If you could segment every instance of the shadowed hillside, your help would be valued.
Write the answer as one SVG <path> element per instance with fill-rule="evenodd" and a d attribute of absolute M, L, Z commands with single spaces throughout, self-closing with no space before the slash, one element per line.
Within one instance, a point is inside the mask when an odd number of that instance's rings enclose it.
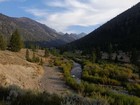
<path fill-rule="evenodd" d="M 67 46 L 68 49 L 72 48 L 81 49 L 87 49 L 89 50 L 94 48 L 98 46 L 99 47 L 103 50 L 106 50 L 109 44 L 111 43 L 114 49 L 125 50 L 129 51 L 133 48 L 135 48 L 140 49 L 140 28 L 140 3 L 138 3 L 138 4 L 121 14 L 109 21 L 94 31 L 92 32 L 88 35 L 78 40 L 73 42 L 68 45 Z"/>

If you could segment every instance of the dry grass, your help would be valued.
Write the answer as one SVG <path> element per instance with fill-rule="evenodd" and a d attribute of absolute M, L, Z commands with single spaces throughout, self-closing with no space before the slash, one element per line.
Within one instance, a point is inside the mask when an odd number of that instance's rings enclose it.
<path fill-rule="evenodd" d="M 39 88 L 38 83 L 38 82 L 41 77 L 43 73 L 44 72 L 42 67 L 34 63 L 27 62 L 25 58 L 25 55 L 26 51 L 27 50 L 23 49 L 21 51 L 16 53 L 8 51 L 0 51 L 0 85 L 7 86 L 12 85 L 16 85 L 22 88 L 29 89 L 37 89 Z"/>
<path fill-rule="evenodd" d="M 49 64 L 48 63 L 51 58 L 52 57 L 45 58 L 43 57 L 44 53 L 44 51 L 42 50 L 38 50 L 35 55 L 38 57 L 42 58 L 45 63 L 44 67 L 40 66 L 37 64 L 26 61 L 25 55 L 26 53 L 26 49 L 22 49 L 20 52 L 14 53 L 16 52 L 4 51 L 0 51 L 0 85 L 7 87 L 10 85 L 16 85 L 22 88 L 23 89 L 28 89 L 42 91 L 48 91 L 49 93 L 64 94 L 68 92 L 69 90 L 65 83 L 65 82 L 63 79 L 63 73 L 60 72 L 60 70 L 53 67 L 48 67 Z M 32 50 L 29 50 L 30 56 L 32 59 L 33 54 Z"/>

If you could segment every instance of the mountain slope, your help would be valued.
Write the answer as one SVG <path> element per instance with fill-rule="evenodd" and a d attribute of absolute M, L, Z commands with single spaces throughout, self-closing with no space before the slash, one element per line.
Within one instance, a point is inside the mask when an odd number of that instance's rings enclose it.
<path fill-rule="evenodd" d="M 4 35 L 6 37 L 10 37 L 10 36 L 15 29 L 19 29 L 20 32 L 22 36 L 25 41 L 46 41 L 54 39 L 60 35 L 54 30 L 50 28 L 45 25 L 39 23 L 35 21 L 28 18 L 23 17 L 21 18 L 15 18 L 6 16 L 2 14 L 0 14 L 0 34 Z"/>
<path fill-rule="evenodd" d="M 37 22 L 31 19 L 25 17 L 17 18 L 9 17 L 5 15 L 1 14 L 0 15 L 0 34 L 4 36 L 9 39 L 11 35 L 15 29 L 18 29 L 22 37 L 22 38 L 26 43 L 27 44 L 31 43 L 33 44 L 37 44 L 44 47 L 54 47 L 66 44 L 67 43 L 71 42 L 78 39 L 83 35 L 85 35 L 83 32 L 82 35 L 73 34 L 67 34 L 63 35 L 63 32 L 59 33 L 45 25 Z"/>
<path fill-rule="evenodd" d="M 136 48 L 140 50 L 140 15 L 140 3 L 138 3 L 138 4 L 121 14 L 109 21 L 108 22 L 86 36 L 67 45 L 66 47 L 69 48 L 83 49 L 87 49 L 89 50 L 94 48 L 98 46 L 99 48 L 100 46 L 103 50 L 108 48 L 106 47 L 111 43 L 115 49 L 127 50 L 131 50 L 132 48 Z"/>
<path fill-rule="evenodd" d="M 72 42 L 81 38 L 86 35 L 85 33 L 81 33 L 79 34 L 73 33 L 69 34 L 67 33 L 65 34 L 61 33 L 61 35 L 55 39 L 49 42 L 52 46 L 57 46 L 56 47 L 62 46 L 68 43 Z M 57 43 L 58 44 L 56 44 L 56 43 Z M 55 45 L 54 45 L 54 44 L 55 44 Z"/>

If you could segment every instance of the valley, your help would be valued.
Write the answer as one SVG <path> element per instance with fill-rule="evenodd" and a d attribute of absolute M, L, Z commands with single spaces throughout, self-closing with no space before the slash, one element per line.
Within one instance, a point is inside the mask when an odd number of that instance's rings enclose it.
<path fill-rule="evenodd" d="M 26 14 L 31 18 L 17 16 L 17 17 L 8 16 L 1 13 L 0 16 L 0 105 L 140 105 L 140 29 L 140 2 L 133 6 L 132 5 L 132 1 L 128 3 L 122 2 L 125 5 L 118 7 L 113 6 L 118 5 L 116 0 L 115 3 L 107 5 L 107 3 L 101 6 L 101 4 L 96 4 L 98 1 L 87 0 L 87 3 L 83 0 L 64 0 L 64 5 L 61 4 L 61 1 L 55 2 L 46 1 L 46 4 L 43 0 L 31 8 L 24 8 L 22 4 L 22 9 L 26 9 Z M 42 8 L 46 6 L 48 10 L 34 9 L 42 2 L 43 2 L 42 6 L 38 6 Z M 0 0 L 0 5 L 4 2 L 11 2 L 10 0 Z M 104 13 L 107 9 L 112 19 Z M 92 31 L 88 35 L 82 31 L 88 32 L 92 27 Z M 59 31 L 49 27 L 48 25 L 56 27 Z M 121 9 L 126 10 L 119 15 L 115 13 L 120 13 Z M 127 3 L 133 7 L 124 7 Z M 30 1 L 23 0 L 22 3 L 28 2 Z M 104 19 L 107 22 L 103 23 Z M 12 2 L 18 2 L 16 0 Z M 70 9 L 66 9 L 67 6 Z M 68 17 L 69 21 L 66 21 Z"/>
<path fill-rule="evenodd" d="M 67 103 L 71 100 L 74 100 L 74 105 L 76 105 L 77 100 L 73 99 L 75 97 L 84 101 L 78 101 L 83 103 L 89 98 L 88 102 L 90 102 L 96 105 L 98 103 L 101 105 L 105 103 L 108 105 L 112 104 L 117 105 L 123 103 L 134 105 L 139 105 L 140 100 L 139 95 L 139 86 L 140 82 L 139 75 L 139 66 L 130 62 L 130 61 L 126 62 L 121 59 L 116 59 L 113 53 L 106 52 L 106 54 L 101 52 L 89 54 L 82 54 L 82 51 L 75 50 L 75 52 L 65 51 L 61 53 L 60 49 L 51 48 L 41 49 L 34 47 L 31 49 L 21 49 L 17 52 L 12 52 L 8 50 L 0 51 L 0 68 L 1 66 L 0 73 L 1 77 L 0 78 L 1 85 L 4 89 L 8 89 L 11 91 L 15 91 L 19 93 L 15 98 L 16 102 L 17 103 L 21 101 L 17 97 L 22 97 L 23 100 L 28 103 L 27 98 L 28 93 L 29 89 L 32 92 L 28 95 L 33 99 L 29 100 L 34 103 L 34 97 L 39 98 L 43 96 L 39 94 L 45 94 L 46 102 L 50 102 L 51 101 L 48 99 L 49 95 L 53 97 L 54 94 L 56 98 L 62 98 L 62 99 L 58 99 L 60 102 L 55 101 L 58 103 L 62 102 L 65 97 L 68 96 L 72 98 L 63 103 Z M 119 55 L 125 58 L 122 53 Z M 1 93 L 3 94 L 3 89 L 1 89 Z M 23 95 L 21 91 L 25 91 Z M 11 100 L 12 104 L 15 102 Z M 25 95 L 26 99 L 23 99 Z M 14 94 L 15 93 L 9 93 Z M 7 101 L 7 99 L 4 100 Z M 71 96 L 74 95 L 76 96 Z M 42 102 L 44 101 L 39 101 Z"/>

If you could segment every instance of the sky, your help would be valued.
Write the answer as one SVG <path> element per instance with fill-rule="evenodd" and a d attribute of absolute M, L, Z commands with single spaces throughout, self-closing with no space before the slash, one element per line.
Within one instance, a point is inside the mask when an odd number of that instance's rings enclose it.
<path fill-rule="evenodd" d="M 54 29 L 59 32 L 70 33 L 80 33 L 82 32 L 89 33 L 97 28 L 114 17 L 131 7 L 140 2 L 140 0 L 0 0 L 0 13 L 13 17 L 27 17 L 37 21 L 50 27 Z"/>

